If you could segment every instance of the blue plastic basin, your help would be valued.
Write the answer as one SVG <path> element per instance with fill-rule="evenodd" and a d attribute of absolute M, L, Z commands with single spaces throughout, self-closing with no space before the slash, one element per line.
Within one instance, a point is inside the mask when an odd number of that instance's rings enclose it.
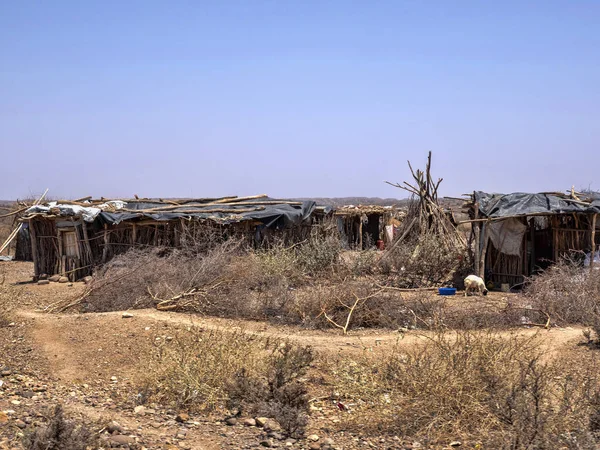
<path fill-rule="evenodd" d="M 455 295 L 456 293 L 456 288 L 450 288 L 447 287 L 443 288 L 439 288 L 438 293 L 439 291 L 439 295 L 447 295 L 445 296 L 451 295 Z"/>

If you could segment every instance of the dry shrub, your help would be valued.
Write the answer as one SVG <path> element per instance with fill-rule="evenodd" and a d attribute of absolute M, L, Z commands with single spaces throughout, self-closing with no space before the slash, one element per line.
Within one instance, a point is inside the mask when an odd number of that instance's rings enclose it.
<path fill-rule="evenodd" d="M 85 450 L 93 448 L 99 448 L 99 441 L 97 436 L 95 435 L 83 425 L 78 424 L 73 421 L 65 419 L 63 409 L 61 405 L 57 405 L 51 417 L 48 417 L 48 423 L 35 429 L 31 434 L 25 437 L 25 447 L 29 450 Z"/>
<path fill-rule="evenodd" d="M 240 239 L 216 237 L 209 233 L 196 241 L 191 237 L 182 240 L 182 249 L 155 248 L 131 250 L 114 258 L 97 272 L 82 305 L 85 311 L 103 311 L 150 307 L 160 305 L 160 309 L 171 308 L 198 312 L 225 317 L 240 317 L 256 319 L 272 318 L 281 320 L 295 288 L 307 284 L 314 278 L 332 274 L 338 265 L 340 245 L 337 239 L 328 235 L 314 233 L 309 240 L 297 245 L 285 246 L 283 241 L 272 244 L 270 248 L 251 252 Z"/>
<path fill-rule="evenodd" d="M 200 223 L 191 220 L 188 225 L 184 227 L 180 237 L 180 243 L 179 248 L 184 255 L 192 257 L 205 255 L 221 246 L 226 242 L 231 241 L 235 241 L 238 246 L 242 245 L 240 238 L 231 236 L 226 228 L 208 221 Z"/>
<path fill-rule="evenodd" d="M 171 308 L 221 317 L 254 319 L 322 328 L 331 327 L 335 323 L 347 329 L 365 327 L 440 329 L 475 329 L 487 327 L 503 328 L 522 325 L 525 315 L 529 322 L 540 322 L 539 313 L 511 307 L 500 308 L 483 303 L 481 299 L 456 307 L 447 304 L 446 299 L 431 292 L 408 294 L 389 288 L 382 288 L 375 277 L 358 276 L 349 269 L 355 263 L 340 259 L 335 246 L 317 235 L 315 242 L 294 246 L 275 244 L 270 249 L 253 252 L 243 248 L 241 241 L 230 239 L 213 246 L 207 253 L 196 252 L 195 248 L 174 249 L 156 248 L 131 250 L 114 258 L 97 273 L 82 304 L 84 311 L 103 311 L 150 307 Z M 347 317 L 356 302 L 349 323 Z M 318 266 L 323 272 L 310 272 Z"/>
<path fill-rule="evenodd" d="M 201 301 L 207 298 L 209 291 L 219 286 L 225 281 L 222 276 L 234 256 L 239 253 L 241 241 L 232 239 L 215 246 L 205 254 L 197 253 L 195 247 L 180 249 L 156 248 L 134 249 L 117 256 L 104 266 L 95 275 L 82 308 L 87 311 L 107 311 L 151 307 L 162 301 L 193 290 L 197 291 L 196 300 Z"/>
<path fill-rule="evenodd" d="M 501 336 L 488 331 L 439 334 L 427 339 L 424 344 L 408 348 L 397 347 L 390 355 L 376 357 L 372 355 L 338 360 L 333 375 L 339 396 L 356 405 L 343 426 L 369 434 L 388 433 L 412 437 L 436 444 L 459 438 L 483 443 L 484 448 L 555 448 L 558 443 L 569 448 L 589 448 L 585 447 L 569 447 L 572 442 L 590 442 L 598 426 L 600 385 L 598 377 L 598 357 L 591 352 L 582 357 L 563 357 L 553 360 L 543 355 L 538 337 Z"/>
<path fill-rule="evenodd" d="M 272 320 L 277 322 L 297 323 L 315 311 L 299 311 L 298 315 L 290 312 L 295 310 L 297 292 L 314 285 L 316 281 L 334 276 L 338 268 L 340 248 L 339 240 L 333 236 L 314 233 L 306 242 L 289 246 L 282 241 L 274 242 L 269 248 L 246 254 L 236 259 L 227 270 L 229 281 L 213 304 L 226 305 L 220 312 L 204 309 L 205 313 L 247 318 Z"/>
<path fill-rule="evenodd" d="M 433 291 L 419 291 L 412 293 L 403 293 L 404 300 L 400 303 L 404 319 L 403 327 L 430 330 L 466 330 L 505 329 L 534 324 L 539 325 L 545 325 L 546 317 L 541 311 L 534 309 L 529 305 L 523 305 L 520 300 L 499 301 L 484 297 L 472 297 L 464 298 L 460 296 L 448 297 L 439 295 Z"/>
<path fill-rule="evenodd" d="M 479 298 L 475 300 L 462 301 L 456 297 L 451 300 L 432 291 L 402 292 L 390 288 L 380 289 L 369 280 L 359 279 L 351 281 L 298 290 L 285 313 L 292 320 L 307 326 L 322 327 L 332 326 L 331 321 L 341 324 L 345 323 L 351 308 L 357 297 L 362 300 L 353 311 L 349 328 L 404 328 L 430 330 L 473 330 L 489 328 L 504 329 L 530 323 L 538 323 L 542 321 L 541 314 L 537 311 L 521 308 L 510 303 L 505 305 L 492 302 L 485 302 Z M 325 311 L 331 322 L 324 316 Z"/>
<path fill-rule="evenodd" d="M 308 241 L 297 247 L 296 256 L 297 263 L 305 273 L 314 276 L 322 274 L 324 272 L 333 271 L 339 263 L 339 257 L 341 250 L 341 244 L 339 237 L 331 235 L 322 235 L 313 233 Z"/>
<path fill-rule="evenodd" d="M 189 311 L 220 317 L 253 319 L 322 328 L 339 325 L 346 331 L 353 328 L 366 327 L 438 329 L 475 329 L 487 327 L 501 328 L 523 325 L 522 318 L 534 323 L 540 322 L 538 313 L 513 307 L 490 307 L 479 300 L 457 307 L 448 304 L 445 298 L 429 292 L 412 295 L 400 292 L 390 287 L 382 288 L 378 282 L 390 282 L 377 274 L 365 277 L 366 270 L 377 271 L 378 255 L 374 252 L 358 253 L 340 258 L 339 242 L 330 236 L 315 233 L 308 241 L 290 246 L 281 241 L 272 243 L 269 248 L 253 251 L 244 246 L 242 240 L 205 237 L 196 242 L 191 240 L 181 249 L 156 248 L 131 250 L 116 257 L 98 271 L 82 304 L 84 311 L 104 311 L 151 307 L 170 310 Z M 425 259 L 422 271 L 408 282 L 402 270 L 399 276 L 399 285 L 426 284 L 433 282 L 433 266 Z M 422 246 L 419 255 L 430 254 Z M 220 243 L 206 243 L 214 238 Z M 441 258 L 439 251 L 434 260 Z"/>
<path fill-rule="evenodd" d="M 140 398 L 154 401 L 173 407 L 202 412 L 218 410 L 225 407 L 240 408 L 240 412 L 264 415 L 275 418 L 289 433 L 301 431 L 306 423 L 308 408 L 305 383 L 301 378 L 306 372 L 313 358 L 312 350 L 307 347 L 297 347 L 285 342 L 264 338 L 237 329 L 211 330 L 204 331 L 196 327 L 191 327 L 186 330 L 181 330 L 170 340 L 162 338 L 157 341 L 155 356 L 140 384 Z"/>
<path fill-rule="evenodd" d="M 237 373 L 234 381 L 229 386 L 229 407 L 239 408 L 240 413 L 246 412 L 252 414 L 275 418 L 286 432 L 291 435 L 302 434 L 308 422 L 309 405 L 307 396 L 308 390 L 305 382 L 302 378 L 307 372 L 314 358 L 313 350 L 309 347 L 298 347 L 286 342 L 276 347 L 271 353 L 268 358 L 266 375 L 253 376 L 248 370 L 243 369 Z"/>
<path fill-rule="evenodd" d="M 210 411 L 221 407 L 227 398 L 226 387 L 238 371 L 244 369 L 252 373 L 264 372 L 266 354 L 276 343 L 239 330 L 229 329 L 204 331 L 194 325 L 185 330 L 180 330 L 170 340 L 160 336 L 156 343 L 156 350 L 150 367 L 146 369 L 149 374 L 142 381 L 143 396 L 173 407 L 199 411 Z"/>
<path fill-rule="evenodd" d="M 393 272 L 397 274 L 397 287 L 414 288 L 452 284 L 458 272 L 459 279 L 465 272 L 468 259 L 466 251 L 461 251 L 454 247 L 449 248 L 443 238 L 434 234 L 421 235 L 403 243 L 390 250 L 389 254 L 382 258 L 380 263 L 382 271 L 387 274 Z"/>
<path fill-rule="evenodd" d="M 600 316 L 600 276 L 590 273 L 589 269 L 584 269 L 571 260 L 563 259 L 540 274 L 532 278 L 525 290 L 526 295 L 530 302 L 532 307 L 546 312 L 554 322 L 561 324 L 579 324 L 592 326 L 598 323 Z"/>
<path fill-rule="evenodd" d="M 469 297 L 469 300 L 461 301 L 456 304 L 445 307 L 442 312 L 440 322 L 446 329 L 462 330 L 503 329 L 526 325 L 531 327 L 531 324 L 546 325 L 546 316 L 541 312 L 525 305 L 520 304 L 523 302 L 510 300 L 505 303 L 491 300 L 486 300 L 482 297 Z"/>
<path fill-rule="evenodd" d="M 328 291 L 319 296 L 320 306 L 319 318 L 324 325 L 332 321 L 340 325 L 347 323 L 348 316 L 351 312 L 349 328 L 368 327 L 386 327 L 390 328 L 402 326 L 406 318 L 406 313 L 402 298 L 391 291 L 383 290 L 373 286 L 371 281 L 364 280 L 355 280 L 330 286 Z M 351 307 L 357 306 L 351 311 Z"/>
<path fill-rule="evenodd" d="M 405 326 L 412 321 L 412 315 L 406 307 L 406 301 L 395 291 L 382 289 L 374 285 L 373 281 L 363 278 L 355 279 L 335 279 L 323 284 L 303 286 L 292 291 L 293 295 L 286 304 L 282 306 L 281 316 L 289 323 L 294 323 L 313 328 L 329 328 L 333 326 L 333 322 L 341 326 L 348 324 L 348 330 L 355 328 L 368 328 L 377 327 L 394 328 Z M 348 323 L 348 314 L 352 317 Z"/>
<path fill-rule="evenodd" d="M 340 255 L 340 267 L 339 271 L 345 275 L 356 277 L 359 277 L 365 275 L 372 275 L 378 273 L 380 270 L 380 259 L 383 254 L 376 250 L 367 250 L 363 251 L 353 251 L 345 252 Z"/>
<path fill-rule="evenodd" d="M 317 231 L 311 233 L 308 239 L 298 244 L 288 245 L 282 240 L 273 242 L 270 246 L 257 252 L 258 262 L 262 273 L 267 276 L 285 277 L 294 282 L 302 281 L 308 276 L 320 276 L 324 273 L 331 274 L 338 267 L 341 250 L 341 243 L 338 237 L 330 234 L 323 235 Z"/>

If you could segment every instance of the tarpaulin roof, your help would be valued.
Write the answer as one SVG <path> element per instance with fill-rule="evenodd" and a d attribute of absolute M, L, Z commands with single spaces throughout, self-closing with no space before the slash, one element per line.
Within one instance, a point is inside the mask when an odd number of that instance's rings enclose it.
<path fill-rule="evenodd" d="M 127 204 L 129 212 L 101 212 L 99 216 L 100 220 L 112 225 L 125 221 L 140 218 L 147 218 L 159 221 L 167 221 L 182 218 L 188 218 L 203 219 L 225 224 L 252 220 L 260 222 L 267 227 L 288 227 L 300 224 L 309 218 L 316 208 L 316 203 L 312 201 L 305 201 L 301 205 L 279 204 L 262 205 L 256 204 L 261 207 L 249 212 L 248 205 L 236 206 L 219 206 L 220 212 L 214 212 L 215 206 L 198 206 L 192 207 L 186 206 L 168 211 L 147 212 L 157 204 L 141 203 L 135 203 Z M 137 212 L 132 212 L 136 209 L 143 211 Z"/>
<path fill-rule="evenodd" d="M 268 227 L 282 228 L 299 225 L 305 221 L 318 209 L 326 214 L 330 211 L 331 207 L 318 207 L 314 201 L 307 201 L 301 202 L 272 199 L 262 195 L 260 198 L 248 200 L 235 198 L 229 202 L 211 199 L 201 200 L 185 200 L 180 202 L 156 200 L 119 200 L 90 203 L 72 202 L 52 202 L 46 205 L 37 205 L 28 209 L 26 213 L 26 219 L 35 216 L 66 217 L 80 217 L 87 222 L 99 221 L 106 224 L 115 225 L 125 221 L 141 219 L 150 219 L 158 221 L 166 221 L 175 220 L 179 218 L 209 220 L 219 223 L 227 224 L 245 221 L 254 221 L 259 222 Z"/>
<path fill-rule="evenodd" d="M 484 217 L 495 218 L 521 216 L 532 215 L 578 213 L 600 213 L 600 196 L 596 195 L 590 195 L 590 201 L 581 201 L 568 198 L 556 194 L 540 193 L 536 194 L 524 193 L 500 194 L 490 194 L 478 191 L 474 193 L 474 199 L 479 205 L 479 211 Z"/>

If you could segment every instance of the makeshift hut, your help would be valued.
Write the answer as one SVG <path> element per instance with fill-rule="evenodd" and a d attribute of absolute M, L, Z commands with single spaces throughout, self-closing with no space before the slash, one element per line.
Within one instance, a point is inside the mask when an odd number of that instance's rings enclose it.
<path fill-rule="evenodd" d="M 406 214 L 406 211 L 397 207 L 390 206 L 368 205 L 346 205 L 335 209 L 333 213 L 336 220 L 337 228 L 343 242 L 346 243 L 349 249 L 360 250 L 365 250 L 373 247 L 377 245 L 378 241 L 388 244 L 393 241 L 394 232 L 394 228 L 399 226 L 403 218 Z"/>
<path fill-rule="evenodd" d="M 4 205 L 0 206 L 0 211 L 9 211 L 0 215 L 0 233 L 3 234 L 5 230 L 11 230 L 7 235 L 4 241 L 0 242 L 0 257 L 2 260 L 33 261 L 33 256 L 30 241 L 29 230 L 27 224 L 22 222 L 22 217 L 30 207 L 38 204 L 43 200 L 49 190 L 47 188 L 40 198 L 33 202 L 18 200 L 15 202 L 8 202 Z M 3 252 L 6 255 L 2 256 Z"/>
<path fill-rule="evenodd" d="M 521 284 L 527 276 L 545 268 L 566 255 L 578 260 L 585 266 L 600 266 L 597 249 L 600 242 L 600 222 L 596 219 L 600 211 L 600 196 L 596 194 L 588 194 L 576 193 L 573 189 L 567 195 L 559 192 L 532 194 L 528 193 L 490 194 L 475 191 L 466 205 L 470 216 L 468 222 L 472 224 L 471 240 L 473 244 L 475 271 L 489 282 L 500 285 L 505 283 L 512 286 Z"/>
<path fill-rule="evenodd" d="M 96 265 L 104 263 L 115 255 L 133 247 L 154 246 L 179 247 L 183 236 L 192 235 L 204 227 L 217 227 L 226 233 L 244 236 L 257 245 L 277 232 L 289 240 L 299 241 L 307 237 L 313 225 L 322 221 L 324 216 L 330 212 L 328 208 L 318 206 L 312 201 L 299 202 L 272 199 L 262 195 L 249 197 L 233 197 L 202 199 L 161 199 L 93 200 L 89 198 L 72 201 L 63 200 L 30 207 L 22 219 L 27 225 L 30 237 L 35 277 L 44 274 L 60 274 L 75 280 L 90 274 Z"/>

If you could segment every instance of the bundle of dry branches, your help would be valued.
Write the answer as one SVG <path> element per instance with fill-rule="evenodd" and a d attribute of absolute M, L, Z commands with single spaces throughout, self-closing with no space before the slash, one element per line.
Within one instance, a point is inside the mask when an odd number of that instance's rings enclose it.
<path fill-rule="evenodd" d="M 385 182 L 395 187 L 408 191 L 412 194 L 411 203 L 407 216 L 400 230 L 400 237 L 395 244 L 412 237 L 433 234 L 437 235 L 448 248 L 466 248 L 466 243 L 462 235 L 458 233 L 438 201 L 438 188 L 444 178 L 440 178 L 434 183 L 431 173 L 431 152 L 429 152 L 425 171 L 414 170 L 409 160 L 408 165 L 414 180 L 413 185 L 407 182 L 399 183 Z"/>
<path fill-rule="evenodd" d="M 433 180 L 431 173 L 431 151 L 429 154 L 425 170 L 414 170 L 410 162 L 408 163 L 414 182 L 393 183 L 385 182 L 391 185 L 411 193 L 411 200 L 407 215 L 398 231 L 398 236 L 380 260 L 402 276 L 396 282 L 403 287 L 418 288 L 442 285 L 455 282 L 462 273 L 467 254 L 467 243 L 464 237 L 455 227 L 451 220 L 451 216 L 438 203 L 438 189 L 443 179 Z"/>

